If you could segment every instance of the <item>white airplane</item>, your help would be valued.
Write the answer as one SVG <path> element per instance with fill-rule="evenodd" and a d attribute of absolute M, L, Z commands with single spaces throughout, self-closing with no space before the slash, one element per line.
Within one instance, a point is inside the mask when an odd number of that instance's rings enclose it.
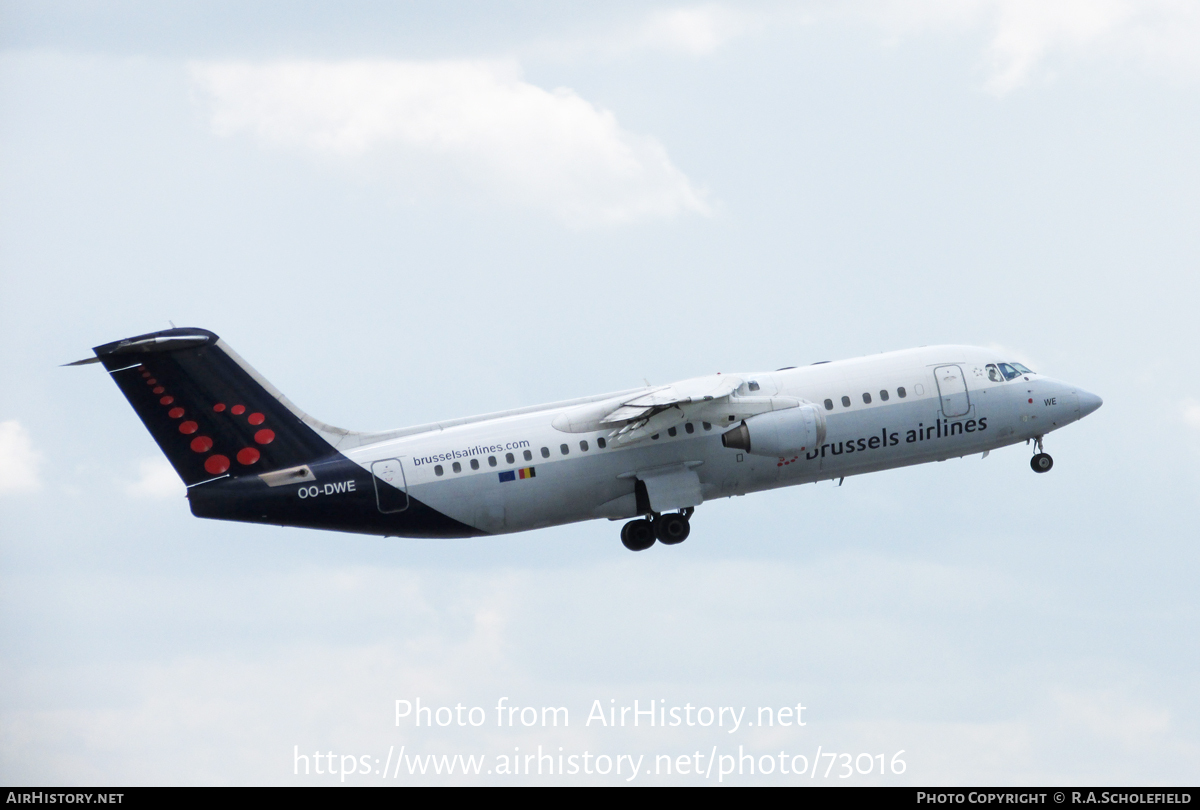
<path fill-rule="evenodd" d="M 694 508 L 708 500 L 981 453 L 1023 442 L 1034 442 L 1033 471 L 1047 473 L 1054 462 L 1043 450 L 1043 436 L 1099 409 L 1101 398 L 1067 383 L 1043 376 L 985 349 L 966 346 L 933 346 L 774 371 L 724 374 L 381 432 L 355 432 L 329 426 L 302 412 L 209 330 L 178 327 L 95 347 L 95 357 L 71 365 L 102 362 L 186 485 L 192 513 L 201 517 L 392 536 L 461 537 L 507 533 L 600 518 L 627 521 L 620 532 L 623 545 L 635 551 L 686 540 Z"/>

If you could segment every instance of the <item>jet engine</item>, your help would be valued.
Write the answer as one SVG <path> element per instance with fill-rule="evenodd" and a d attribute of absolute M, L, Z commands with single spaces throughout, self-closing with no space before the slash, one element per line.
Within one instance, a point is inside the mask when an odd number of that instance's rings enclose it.
<path fill-rule="evenodd" d="M 743 450 L 756 455 L 779 457 L 791 456 L 821 445 L 826 437 L 826 419 L 816 406 L 805 404 L 798 407 L 761 414 L 742 421 L 738 426 L 724 433 L 721 438 L 723 445 L 728 448 Z"/>

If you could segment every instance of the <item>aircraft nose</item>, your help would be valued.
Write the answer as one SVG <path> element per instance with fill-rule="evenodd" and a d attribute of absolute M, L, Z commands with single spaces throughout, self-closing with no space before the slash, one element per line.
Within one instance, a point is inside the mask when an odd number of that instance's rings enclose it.
<path fill-rule="evenodd" d="M 1078 389 L 1077 394 L 1079 402 L 1080 414 L 1080 419 L 1096 411 L 1103 403 L 1102 399 L 1097 395 Z"/>

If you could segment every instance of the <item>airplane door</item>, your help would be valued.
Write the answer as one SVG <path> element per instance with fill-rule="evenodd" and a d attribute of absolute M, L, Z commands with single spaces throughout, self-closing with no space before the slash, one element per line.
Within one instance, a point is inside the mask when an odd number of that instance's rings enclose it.
<path fill-rule="evenodd" d="M 963 416 L 969 412 L 970 404 L 964 376 L 960 367 L 956 365 L 939 366 L 934 370 L 936 382 L 939 390 L 942 411 L 944 416 L 949 417 Z"/>
<path fill-rule="evenodd" d="M 406 489 L 406 483 L 401 463 L 398 459 L 388 459 L 373 462 L 371 466 L 379 511 L 385 513 L 393 513 L 403 511 L 408 508 L 409 501 Z"/>

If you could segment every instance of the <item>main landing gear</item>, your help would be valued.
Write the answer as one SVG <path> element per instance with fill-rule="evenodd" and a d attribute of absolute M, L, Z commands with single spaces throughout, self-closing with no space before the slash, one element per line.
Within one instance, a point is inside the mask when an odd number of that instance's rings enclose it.
<path fill-rule="evenodd" d="M 1050 471 L 1053 465 L 1053 460 L 1051 456 L 1043 451 L 1043 436 L 1037 436 L 1034 440 L 1038 452 L 1031 458 L 1031 467 L 1035 473 L 1044 473 Z"/>
<path fill-rule="evenodd" d="M 625 547 L 633 551 L 642 551 L 651 547 L 657 540 L 666 545 L 673 545 L 683 542 L 690 534 L 690 517 L 694 511 L 694 507 L 689 507 L 677 513 L 665 513 L 630 521 L 623 526 L 621 532 L 621 539 Z"/>

